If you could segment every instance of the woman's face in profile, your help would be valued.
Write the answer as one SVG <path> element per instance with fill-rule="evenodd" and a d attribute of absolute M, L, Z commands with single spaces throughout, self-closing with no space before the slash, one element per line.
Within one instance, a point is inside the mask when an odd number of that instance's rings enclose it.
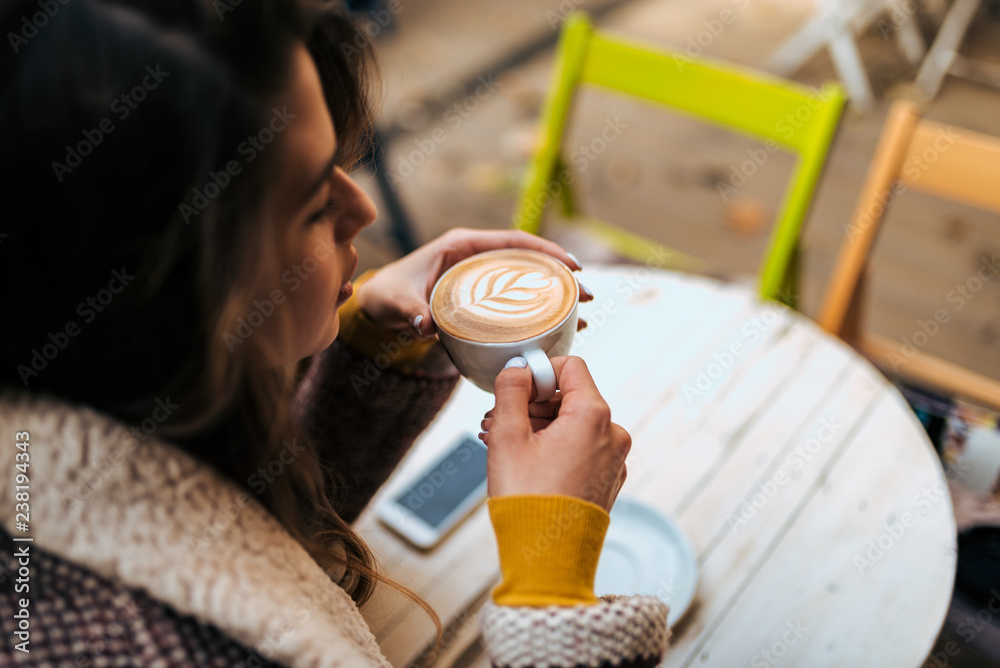
<path fill-rule="evenodd" d="M 283 244 L 279 277 L 266 277 L 262 284 L 261 299 L 271 299 L 278 290 L 287 302 L 276 307 L 291 324 L 286 330 L 291 340 L 283 340 L 277 318 L 269 318 L 258 330 L 271 350 L 288 351 L 280 356 L 288 358 L 268 360 L 276 364 L 290 363 L 321 351 L 332 343 L 339 330 L 337 308 L 352 294 L 349 280 L 356 268 L 358 255 L 351 242 L 362 229 L 373 222 L 377 213 L 373 202 L 337 164 L 337 136 L 325 102 L 318 72 L 311 57 L 303 46 L 297 45 L 292 58 L 292 75 L 288 86 L 275 100 L 271 118 L 275 132 L 272 150 L 276 151 L 277 175 L 266 184 L 267 191 L 264 195 L 266 220 L 277 227 Z"/>

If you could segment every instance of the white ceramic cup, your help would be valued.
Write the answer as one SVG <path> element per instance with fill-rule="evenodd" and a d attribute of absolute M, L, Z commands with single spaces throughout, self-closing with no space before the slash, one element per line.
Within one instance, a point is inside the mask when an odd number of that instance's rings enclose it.
<path fill-rule="evenodd" d="M 494 392 L 494 381 L 510 359 L 519 356 L 526 358 L 537 391 L 536 402 L 542 402 L 551 398 L 557 389 L 557 379 L 549 357 L 566 355 L 570 350 L 577 328 L 579 299 L 579 285 L 567 266 L 566 270 L 572 278 L 575 289 L 573 307 L 564 319 L 549 329 L 533 337 L 519 341 L 503 343 L 478 342 L 456 337 L 438 328 L 438 337 L 460 373 L 482 389 L 490 392 Z M 432 315 L 433 311 L 434 297 L 441 279 L 453 269 L 449 269 L 439 279 L 435 286 L 430 299 Z"/>

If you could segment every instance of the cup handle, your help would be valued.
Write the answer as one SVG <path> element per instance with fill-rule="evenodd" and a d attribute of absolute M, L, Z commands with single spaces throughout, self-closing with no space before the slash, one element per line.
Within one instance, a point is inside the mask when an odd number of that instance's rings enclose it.
<path fill-rule="evenodd" d="M 554 395 L 557 388 L 556 376 L 552 365 L 546 353 L 539 349 L 532 349 L 521 354 L 527 361 L 532 374 L 537 393 L 535 402 L 543 402 L 549 400 Z"/>

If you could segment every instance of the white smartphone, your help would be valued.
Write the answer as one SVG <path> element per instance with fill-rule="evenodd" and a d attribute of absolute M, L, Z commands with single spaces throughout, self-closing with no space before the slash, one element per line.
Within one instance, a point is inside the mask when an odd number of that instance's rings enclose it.
<path fill-rule="evenodd" d="M 487 447 L 476 438 L 463 434 L 444 456 L 440 457 L 400 493 L 381 502 L 376 511 L 378 518 L 416 547 L 427 550 L 435 545 L 485 498 L 487 485 Z"/>

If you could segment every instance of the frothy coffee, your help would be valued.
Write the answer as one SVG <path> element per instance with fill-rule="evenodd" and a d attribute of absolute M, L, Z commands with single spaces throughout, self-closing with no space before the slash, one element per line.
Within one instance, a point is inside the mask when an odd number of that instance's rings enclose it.
<path fill-rule="evenodd" d="M 578 295 L 577 283 L 569 269 L 558 260 L 538 252 L 512 249 L 478 254 L 460 262 L 446 272 L 436 286 L 431 305 L 432 313 L 437 327 L 458 338 L 485 343 L 501 343 L 521 341 L 546 332 L 562 322 L 572 311 Z"/>

